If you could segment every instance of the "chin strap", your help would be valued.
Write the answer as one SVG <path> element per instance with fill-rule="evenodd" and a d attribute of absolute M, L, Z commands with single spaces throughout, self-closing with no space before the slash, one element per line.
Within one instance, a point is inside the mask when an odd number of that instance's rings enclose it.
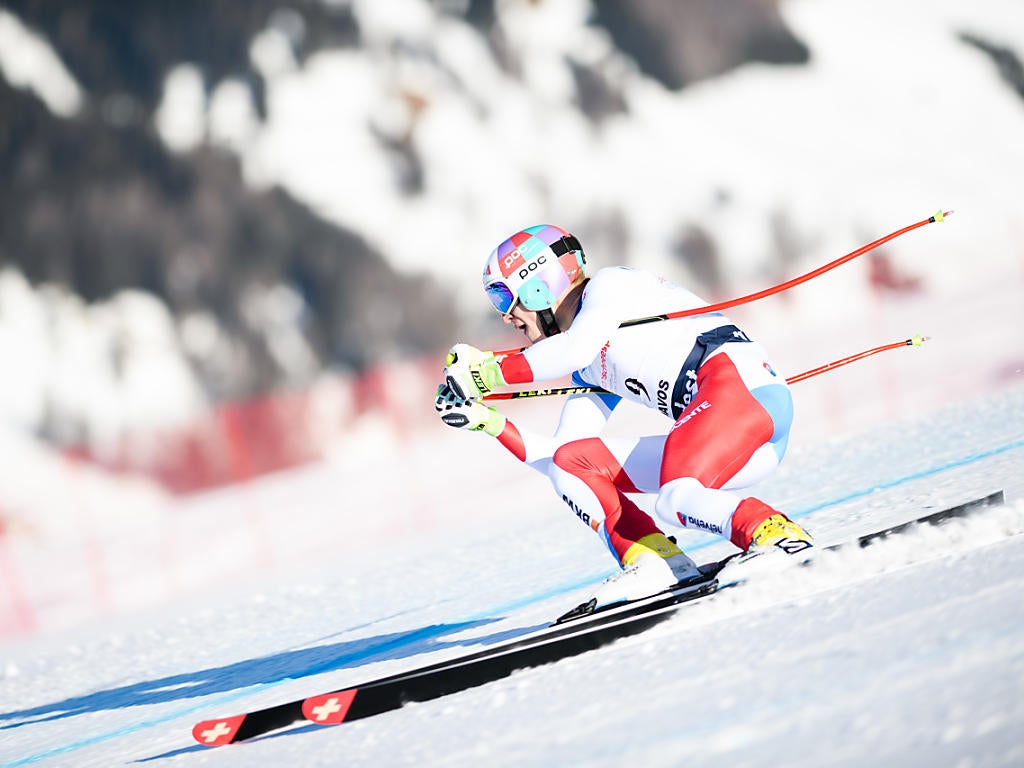
<path fill-rule="evenodd" d="M 537 311 L 540 328 L 545 337 L 550 337 L 560 333 L 554 314 L 550 308 Z"/>
<path fill-rule="evenodd" d="M 537 311 L 540 328 L 545 337 L 550 337 L 560 333 L 560 329 L 555 318 L 554 311 L 550 308 Z M 582 307 L 583 296 L 581 291 L 577 302 L 576 311 L 577 315 Z M 589 282 L 590 278 L 587 278 L 579 285 L 584 286 Z"/>

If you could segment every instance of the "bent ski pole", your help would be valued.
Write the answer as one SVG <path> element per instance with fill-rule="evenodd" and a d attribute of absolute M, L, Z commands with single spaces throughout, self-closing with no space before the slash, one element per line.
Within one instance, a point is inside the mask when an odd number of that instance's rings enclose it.
<path fill-rule="evenodd" d="M 718 312 L 737 306 L 749 303 L 789 289 L 808 281 L 842 265 L 906 233 L 931 223 L 942 222 L 954 212 L 940 210 L 932 216 L 897 230 L 867 244 L 837 259 L 807 273 L 763 290 L 740 297 L 700 307 L 630 320 L 621 323 L 619 327 L 628 327 L 650 323 Z M 495 351 L 497 356 L 519 353 L 522 349 Z"/>
<path fill-rule="evenodd" d="M 908 346 L 920 346 L 926 341 L 928 337 L 917 335 L 903 341 L 886 344 L 863 351 L 817 367 L 791 377 L 787 378 L 786 383 L 793 384 L 834 369 L 882 352 Z M 482 398 L 483 401 L 496 401 L 518 399 L 522 398 L 595 393 L 608 393 L 600 387 L 586 386 L 571 386 L 532 390 L 527 390 L 497 393 L 489 393 Z"/>
<path fill-rule="evenodd" d="M 882 345 L 826 364 L 793 376 L 787 379 L 787 384 L 792 384 L 862 359 L 884 351 L 910 346 L 921 346 L 929 337 L 917 335 L 906 340 Z"/>

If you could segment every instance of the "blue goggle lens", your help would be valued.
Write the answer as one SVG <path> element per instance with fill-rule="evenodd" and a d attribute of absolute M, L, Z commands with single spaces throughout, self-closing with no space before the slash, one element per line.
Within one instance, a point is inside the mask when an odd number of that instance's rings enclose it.
<path fill-rule="evenodd" d="M 486 286 L 485 290 L 491 302 L 498 311 L 503 314 L 510 312 L 517 300 L 507 285 L 502 282 L 495 282 Z"/>

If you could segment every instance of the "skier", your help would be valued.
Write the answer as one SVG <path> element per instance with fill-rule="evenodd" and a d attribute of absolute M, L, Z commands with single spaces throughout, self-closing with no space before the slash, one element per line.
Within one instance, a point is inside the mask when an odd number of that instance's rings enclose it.
<path fill-rule="evenodd" d="M 483 275 L 484 290 L 503 319 L 523 333 L 530 344 L 520 353 L 499 355 L 459 342 L 450 349 L 434 406 L 446 425 L 494 435 L 515 457 L 548 476 L 558 494 L 579 517 L 601 535 L 621 568 L 595 593 L 596 607 L 652 594 L 700 574 L 694 561 L 626 493 L 657 493 L 654 512 L 664 524 L 718 534 L 744 551 L 775 547 L 791 554 L 813 546 L 808 532 L 763 501 L 737 492 L 764 479 L 777 467 L 785 452 L 793 414 L 792 397 L 785 381 L 767 361 L 764 350 L 718 312 L 623 327 L 624 321 L 708 305 L 690 291 L 643 271 L 622 267 L 603 268 L 587 278 L 584 252 L 577 239 L 556 225 L 537 225 L 513 234 L 489 255 Z M 576 394 L 567 398 L 552 438 L 523 430 L 480 399 L 495 387 L 556 379 L 571 374 L 574 385 L 600 387 L 608 392 Z M 663 412 L 673 422 L 667 433 L 623 438 L 600 436 L 613 410 L 623 398 Z"/>

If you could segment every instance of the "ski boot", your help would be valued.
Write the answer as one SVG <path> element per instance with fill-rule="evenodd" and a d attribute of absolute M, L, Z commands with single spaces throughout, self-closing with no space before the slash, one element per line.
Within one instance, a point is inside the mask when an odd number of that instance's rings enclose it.
<path fill-rule="evenodd" d="M 659 532 L 642 538 L 628 550 L 624 558 L 623 569 L 603 582 L 594 595 L 595 609 L 616 603 L 650 596 L 674 586 L 678 583 L 703 577 L 695 562 L 670 539 Z"/>
<path fill-rule="evenodd" d="M 813 539 L 802 526 L 777 513 L 770 516 L 758 525 L 752 534 L 749 552 L 766 551 L 775 548 L 792 555 L 813 547 Z"/>

